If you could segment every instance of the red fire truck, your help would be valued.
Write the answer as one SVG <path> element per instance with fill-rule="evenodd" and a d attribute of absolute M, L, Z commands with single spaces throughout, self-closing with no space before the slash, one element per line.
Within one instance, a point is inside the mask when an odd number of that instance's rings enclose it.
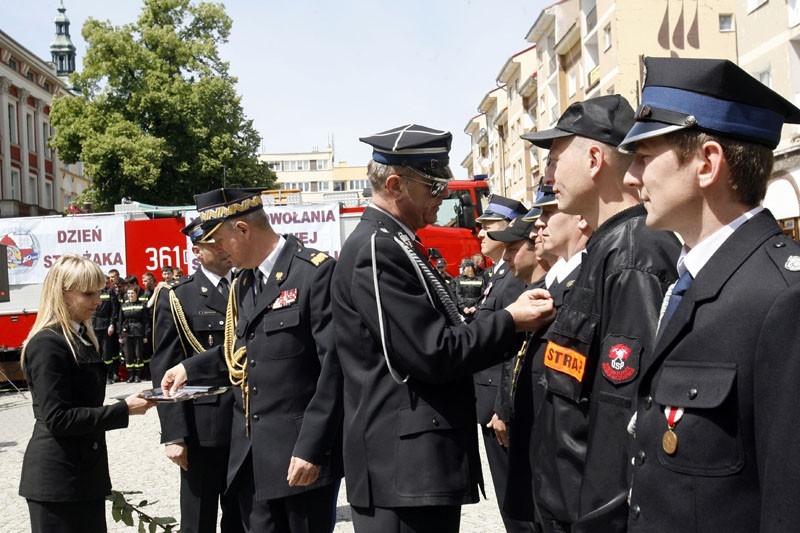
<path fill-rule="evenodd" d="M 162 208 L 156 211 L 124 209 L 124 235 L 113 235 L 117 239 L 124 239 L 124 257 L 101 253 L 92 249 L 91 242 L 86 245 L 83 255 L 93 258 L 107 270 L 115 266 L 124 274 L 134 274 L 140 279 L 145 272 L 151 272 L 159 279 L 162 265 L 180 266 L 187 273 L 194 271 L 186 239 L 179 231 L 186 223 L 186 212 L 193 208 L 182 208 Z M 489 191 L 486 181 L 453 180 L 449 187 L 451 196 L 444 200 L 438 214 L 438 221 L 418 232 L 424 246 L 437 249 L 447 262 L 449 274 L 457 276 L 461 259 L 480 251 L 475 220 L 483 211 Z M 10 286 L 10 301 L 0 303 L 0 369 L 14 381 L 23 380 L 18 364 L 20 348 L 34 322 L 41 292 L 41 282 Z M 350 207 L 340 206 L 338 215 L 340 242 L 344 241 L 356 226 L 365 207 L 360 205 Z M 0 244 L 7 244 L 8 266 L 24 264 L 27 255 L 35 252 L 16 243 L 0 232 Z M 84 239 L 91 241 L 92 233 L 99 230 L 81 230 L 89 235 L 59 229 L 57 243 Z M 88 217 L 97 228 L 103 228 L 105 218 L 114 215 L 120 216 L 119 212 L 68 216 Z M 57 253 L 43 254 L 39 258 L 47 268 L 58 257 Z M 14 221 L 31 223 L 32 217 L 22 219 L 0 219 L 4 227 L 14 227 Z M 315 248 L 316 231 L 314 236 L 297 235 Z M 274 200 L 281 195 L 271 191 L 264 192 Z M 328 250 L 335 258 L 339 250 Z"/>

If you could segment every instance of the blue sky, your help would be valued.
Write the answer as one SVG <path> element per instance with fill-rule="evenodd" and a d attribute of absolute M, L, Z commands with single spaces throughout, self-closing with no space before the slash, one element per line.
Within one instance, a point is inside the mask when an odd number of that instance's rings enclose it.
<path fill-rule="evenodd" d="M 459 164 L 469 151 L 469 139 L 462 130 L 485 94 L 496 86 L 495 79 L 507 58 L 531 45 L 524 38 L 543 7 L 553 2 L 541 0 L 315 0 L 231 0 L 224 3 L 233 24 L 229 42 L 221 48 L 221 56 L 229 62 L 247 116 L 253 120 L 266 152 L 299 152 L 325 147 L 330 137 L 334 138 L 336 160 L 363 166 L 370 158 L 370 149 L 357 138 L 410 122 L 453 131 L 454 138 L 450 162 L 457 177 L 465 175 Z M 59 0 L 0 0 L 0 29 L 39 56 L 48 60 Z M 143 3 L 132 0 L 64 0 L 80 67 L 85 48 L 80 30 L 88 16 L 118 25 L 136 21 Z"/>

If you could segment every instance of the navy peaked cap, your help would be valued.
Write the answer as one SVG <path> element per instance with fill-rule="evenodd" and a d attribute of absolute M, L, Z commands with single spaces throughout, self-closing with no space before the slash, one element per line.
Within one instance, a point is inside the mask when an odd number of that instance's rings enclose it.
<path fill-rule="evenodd" d="M 489 198 L 489 202 L 482 215 L 475 219 L 479 222 L 490 221 L 498 221 L 503 220 L 510 221 L 517 217 L 526 213 L 527 209 L 521 202 L 498 195 L 493 194 Z"/>
<path fill-rule="evenodd" d="M 204 234 L 199 242 L 207 242 L 211 236 L 225 220 L 238 217 L 263 208 L 260 191 L 248 189 L 221 188 L 200 194 L 194 197 Z"/>
<path fill-rule="evenodd" d="M 616 147 L 618 146 L 634 123 L 634 111 L 626 99 L 619 95 L 606 95 L 575 103 L 569 106 L 560 117 L 554 128 L 547 130 L 531 132 L 520 137 L 542 148 L 549 149 L 554 139 L 575 135 L 595 140 Z"/>
<path fill-rule="evenodd" d="M 510 222 L 510 224 L 504 230 L 487 232 L 487 235 L 493 240 L 503 242 L 516 242 L 525 239 L 530 239 L 529 236 L 534 227 L 534 222 L 525 220 L 525 215 L 521 215 Z"/>
<path fill-rule="evenodd" d="M 624 151 L 633 151 L 638 141 L 686 128 L 694 128 L 712 134 L 767 146 L 774 149 L 778 145 L 783 123 L 800 123 L 800 109 L 766 86 L 729 60 L 649 57 L 645 59 L 646 76 L 642 96 L 642 102 L 635 116 L 636 121 L 619 148 Z"/>
<path fill-rule="evenodd" d="M 196 217 L 187 225 L 181 229 L 181 232 L 188 237 L 193 244 L 200 242 L 202 242 L 202 238 L 204 237 L 204 232 L 202 224 L 200 217 Z"/>
<path fill-rule="evenodd" d="M 438 130 L 415 124 L 409 124 L 372 135 L 360 138 L 361 141 L 373 147 L 372 159 L 379 163 L 396 166 L 406 166 L 418 171 L 432 178 L 447 179 L 452 179 L 452 174 L 449 168 L 449 152 L 452 141 L 452 134 L 447 131 Z"/>

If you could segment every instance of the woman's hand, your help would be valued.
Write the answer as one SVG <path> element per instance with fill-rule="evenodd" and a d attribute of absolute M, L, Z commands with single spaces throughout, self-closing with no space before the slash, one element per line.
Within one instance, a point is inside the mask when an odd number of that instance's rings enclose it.
<path fill-rule="evenodd" d="M 128 411 L 129 415 L 140 415 L 145 414 L 147 410 L 155 406 L 156 402 L 145 399 L 144 394 L 140 392 L 127 397 L 125 400 L 128 406 Z"/>

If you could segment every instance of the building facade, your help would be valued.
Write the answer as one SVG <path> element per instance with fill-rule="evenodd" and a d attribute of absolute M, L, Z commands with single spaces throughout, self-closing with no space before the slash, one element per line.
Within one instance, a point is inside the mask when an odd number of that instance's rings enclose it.
<path fill-rule="evenodd" d="M 300 192 L 300 201 L 304 203 L 320 203 L 338 201 L 356 205 L 364 201 L 364 189 L 369 188 L 366 166 L 355 167 L 347 166 L 346 162 L 340 162 L 336 166 L 333 147 L 328 145 L 324 150 L 314 149 L 310 152 L 290 153 L 263 153 L 258 156 L 260 160 L 267 163 L 277 176 L 277 184 L 280 189 Z"/>
<path fill-rule="evenodd" d="M 49 117 L 52 100 L 56 96 L 70 95 L 67 80 L 75 65 L 75 49 L 69 38 L 69 23 L 62 5 L 56 18 L 56 37 L 51 46 L 53 64 L 43 61 L 4 32 L 0 30 L 0 217 L 47 215 L 65 211 L 71 202 L 91 184 L 84 176 L 81 164 L 65 165 L 60 161 L 56 152 L 49 147 L 49 139 L 54 133 Z M 55 64 L 61 65 L 63 69 L 56 70 Z"/>

